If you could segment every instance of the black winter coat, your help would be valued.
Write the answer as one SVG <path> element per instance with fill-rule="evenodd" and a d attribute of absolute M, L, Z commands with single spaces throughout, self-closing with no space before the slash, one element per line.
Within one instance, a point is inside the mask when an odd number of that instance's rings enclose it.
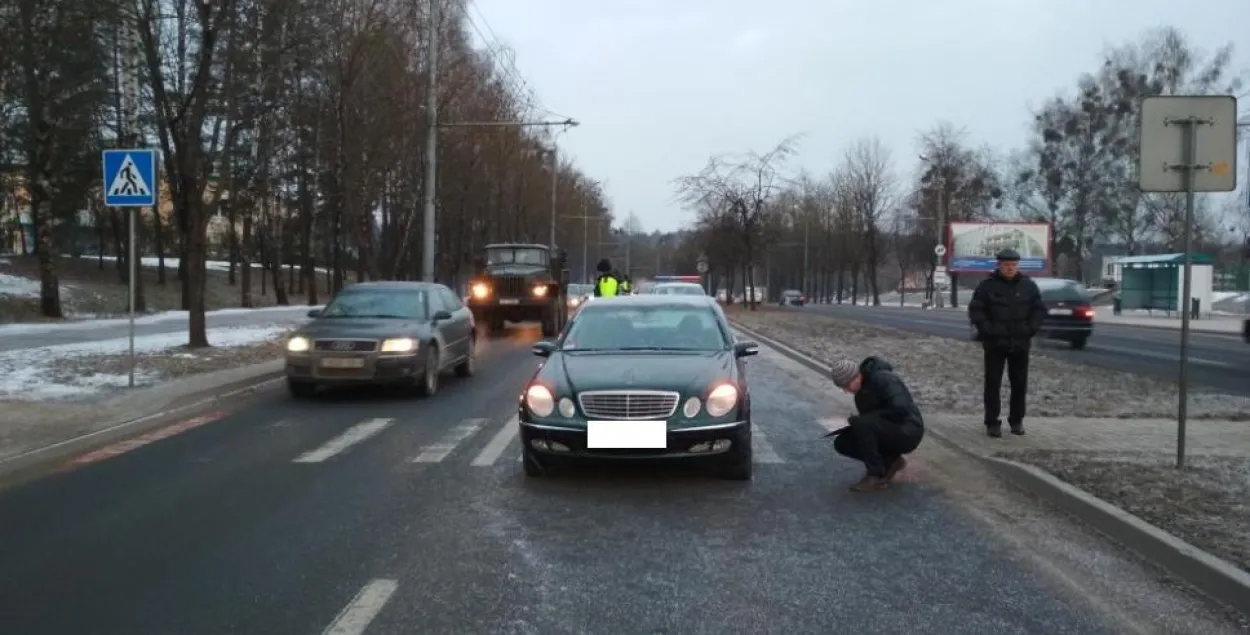
<path fill-rule="evenodd" d="M 859 365 L 862 378 L 861 389 L 853 396 L 858 413 L 856 417 L 868 417 L 877 418 L 878 422 L 910 427 L 917 434 L 923 434 L 924 421 L 921 414 L 909 390 L 887 361 L 877 357 L 868 357 Z"/>
<path fill-rule="evenodd" d="M 969 318 L 977 332 L 977 339 L 987 347 L 1004 350 L 1029 350 L 1032 338 L 1040 331 L 1047 310 L 1036 283 L 1026 275 L 1020 274 L 1009 280 L 996 271 L 978 285 L 968 306 Z"/>

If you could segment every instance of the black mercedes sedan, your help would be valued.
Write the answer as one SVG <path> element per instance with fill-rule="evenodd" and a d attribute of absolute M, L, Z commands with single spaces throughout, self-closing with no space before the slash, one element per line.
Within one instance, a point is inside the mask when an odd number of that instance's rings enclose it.
<path fill-rule="evenodd" d="M 313 320 L 296 331 L 287 341 L 286 366 L 287 384 L 292 395 L 301 398 L 312 396 L 320 387 L 377 384 L 409 385 L 421 396 L 431 396 L 438 390 L 440 374 L 450 370 L 463 377 L 474 376 L 476 360 L 476 326 L 471 312 L 449 288 L 441 284 L 413 282 L 366 282 L 346 286 L 321 310 L 308 312 Z"/>
<path fill-rule="evenodd" d="M 729 480 L 749 480 L 752 475 L 752 422 L 745 358 L 759 353 L 756 343 L 736 341 L 723 312 L 713 298 L 707 296 L 643 295 L 596 299 L 580 310 L 557 340 L 540 342 L 531 347 L 535 355 L 546 358 L 520 394 L 518 417 L 525 475 L 541 476 L 550 465 L 568 460 L 703 460 Z"/>

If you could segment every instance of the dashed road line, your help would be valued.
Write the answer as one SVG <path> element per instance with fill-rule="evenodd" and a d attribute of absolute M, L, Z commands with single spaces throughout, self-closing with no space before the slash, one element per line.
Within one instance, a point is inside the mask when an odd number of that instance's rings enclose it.
<path fill-rule="evenodd" d="M 470 465 L 480 467 L 493 465 L 500 456 L 519 435 L 519 426 L 517 417 L 513 416 L 508 419 L 480 453 L 472 461 Z"/>
<path fill-rule="evenodd" d="M 385 579 L 375 579 L 366 584 L 336 617 L 334 621 L 323 631 L 323 635 L 362 635 L 398 588 L 398 584 L 395 580 Z"/>
<path fill-rule="evenodd" d="M 786 461 L 778 455 L 768 440 L 766 435 L 756 426 L 752 431 L 752 458 L 754 463 L 765 464 L 778 464 L 783 463 Z"/>

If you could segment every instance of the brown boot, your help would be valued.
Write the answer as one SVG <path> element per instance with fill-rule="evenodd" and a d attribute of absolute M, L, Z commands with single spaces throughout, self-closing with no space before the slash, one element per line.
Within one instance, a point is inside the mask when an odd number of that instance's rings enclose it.
<path fill-rule="evenodd" d="M 889 486 L 889 482 L 885 478 L 872 475 L 865 475 L 860 481 L 850 487 L 850 490 L 854 492 L 868 492 L 879 491 L 885 489 Z"/>
<path fill-rule="evenodd" d="M 904 457 L 900 456 L 894 461 L 890 465 L 885 476 L 885 480 L 888 482 L 892 482 L 895 477 L 908 465 Z"/>

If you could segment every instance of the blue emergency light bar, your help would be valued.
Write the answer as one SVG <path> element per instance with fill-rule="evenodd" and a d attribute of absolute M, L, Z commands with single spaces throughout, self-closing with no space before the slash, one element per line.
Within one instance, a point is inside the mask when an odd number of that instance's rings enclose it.
<path fill-rule="evenodd" d="M 698 275 L 660 275 L 658 276 L 654 276 L 653 281 L 657 283 L 668 282 L 681 282 L 702 283 L 702 277 Z"/>

